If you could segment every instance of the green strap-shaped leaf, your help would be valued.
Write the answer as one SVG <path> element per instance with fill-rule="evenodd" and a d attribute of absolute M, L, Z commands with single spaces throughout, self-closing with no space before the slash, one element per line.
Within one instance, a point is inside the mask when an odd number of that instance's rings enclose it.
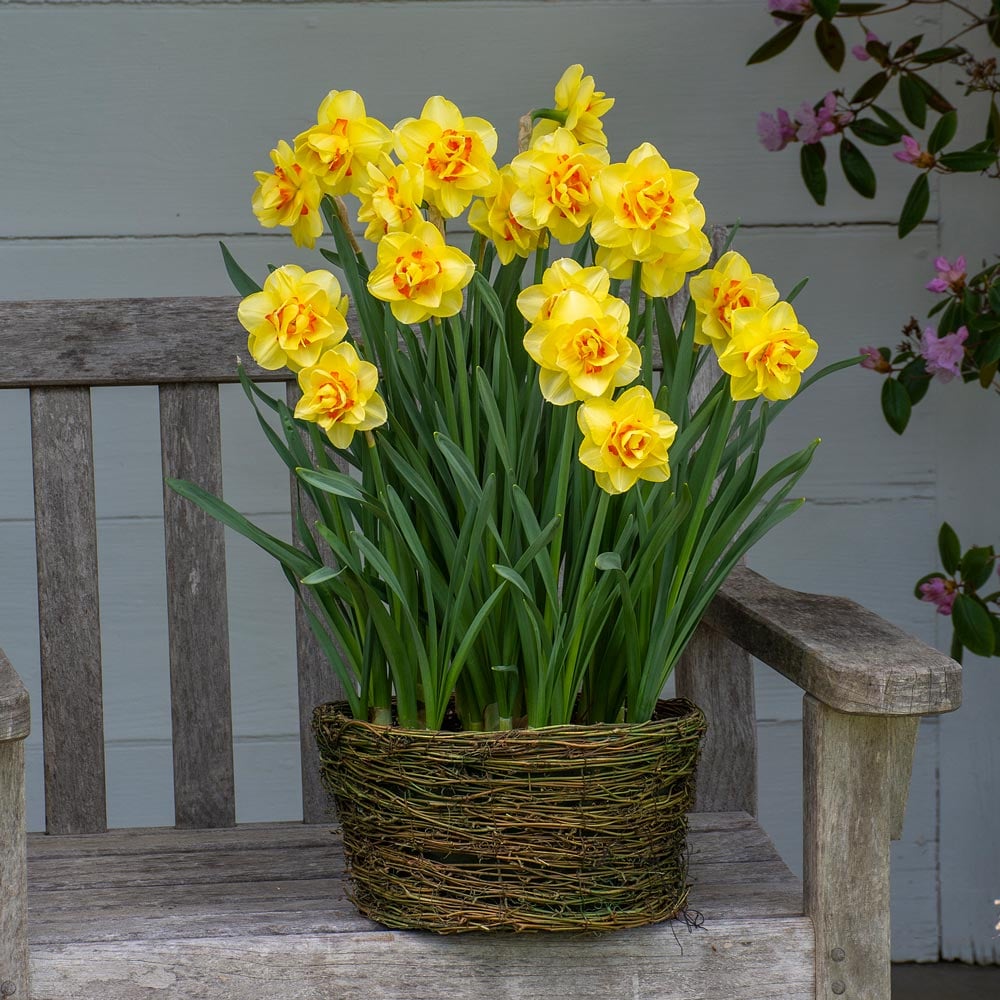
<path fill-rule="evenodd" d="M 224 243 L 220 241 L 219 245 L 221 249 L 227 273 L 238 293 L 243 297 L 261 291 L 261 287 L 241 268 Z"/>

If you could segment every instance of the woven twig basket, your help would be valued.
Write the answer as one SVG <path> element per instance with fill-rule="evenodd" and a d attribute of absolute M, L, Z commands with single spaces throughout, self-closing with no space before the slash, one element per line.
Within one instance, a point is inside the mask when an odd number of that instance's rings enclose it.
<path fill-rule="evenodd" d="M 364 915 L 392 928 L 421 928 L 446 933 L 480 930 L 602 930 L 638 926 L 667 919 L 685 908 L 687 895 L 686 814 L 693 802 L 694 770 L 706 724 L 702 712 L 688 701 L 660 701 L 653 721 L 640 724 L 575 725 L 485 733 L 412 730 L 379 726 L 352 719 L 344 702 L 320 706 L 313 715 L 324 785 L 336 800 L 355 904 Z"/>

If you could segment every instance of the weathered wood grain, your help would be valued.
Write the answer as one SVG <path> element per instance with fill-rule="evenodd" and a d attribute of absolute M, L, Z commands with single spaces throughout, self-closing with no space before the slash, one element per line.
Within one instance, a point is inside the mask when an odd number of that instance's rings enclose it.
<path fill-rule="evenodd" d="M 892 783 L 902 777 L 894 760 L 893 745 L 910 731 L 910 720 L 890 717 L 850 715 L 837 711 L 808 694 L 804 698 L 803 735 L 804 761 L 804 896 L 806 909 L 816 927 L 817 997 L 843 995 L 871 1000 L 890 1000 L 889 841 L 898 794 Z"/>
<path fill-rule="evenodd" d="M 164 516 L 173 744 L 175 817 L 179 826 L 198 827 L 229 826 L 235 824 L 235 804 L 224 534 L 222 525 L 164 485 Z M 222 494 L 221 436 L 217 385 L 171 384 L 160 387 L 161 452 L 164 476 L 193 481 L 217 496 Z"/>
<path fill-rule="evenodd" d="M 106 825 L 106 805 L 97 545 L 90 395 L 87 388 L 37 388 L 30 393 L 42 694 L 46 829 L 52 834 L 102 831 Z"/>
<path fill-rule="evenodd" d="M 6 656 L 0 647 L 0 743 L 10 740 L 21 740 L 30 734 L 30 708 L 29 697 L 23 683 Z"/>
<path fill-rule="evenodd" d="M 749 654 L 720 633 L 702 623 L 696 631 L 676 668 L 677 693 L 699 705 L 706 714 L 708 729 L 702 745 L 696 780 L 696 810 L 708 812 L 740 810 L 752 815 L 757 813 L 757 751 L 754 679 Z"/>
<path fill-rule="evenodd" d="M 821 701 L 843 712 L 878 715 L 922 715 L 953 711 L 961 704 L 961 667 L 955 661 L 846 598 L 806 594 L 783 588 L 746 568 L 735 569 L 706 612 L 705 621 Z"/>
<path fill-rule="evenodd" d="M 26 853 L 24 741 L 17 739 L 0 740 L 0 996 L 28 999 L 28 959 Z"/>
<path fill-rule="evenodd" d="M 325 791 L 320 780 L 319 756 L 312 730 L 312 713 L 318 705 L 343 698 L 344 694 L 335 675 L 311 629 L 302 601 L 297 599 L 295 610 L 296 640 L 302 783 L 303 821 L 307 823 L 319 823 L 335 814 L 332 801 Z M 292 537 L 295 538 L 295 517 L 298 510 L 308 525 L 313 526 L 320 516 L 309 497 L 301 488 L 299 480 L 293 473 L 290 477 L 292 523 Z M 288 382 L 286 386 L 286 401 L 293 410 L 301 395 L 297 382 Z M 318 544 L 326 545 L 316 534 Z M 347 472 L 348 468 L 345 462 L 341 470 Z"/>
<path fill-rule="evenodd" d="M 236 318 L 238 298 L 167 298 L 0 302 L 0 332 L 16 331 L 16 335 L 4 336 L 4 350 L 0 356 L 0 388 L 66 385 L 146 385 L 189 382 L 224 383 L 237 381 L 237 356 L 241 358 L 254 379 L 281 381 L 293 377 L 286 371 L 267 373 L 254 364 L 247 351 L 246 334 Z"/>
<path fill-rule="evenodd" d="M 890 839 L 901 840 L 915 756 L 920 721 L 920 717 L 902 717 L 890 728 L 890 773 L 887 793 L 890 797 Z"/>
<path fill-rule="evenodd" d="M 547 998 L 551 1000 L 579 1000 L 579 996 L 598 996 L 616 1000 L 683 1000 L 706 995 L 704 983 L 711 983 L 711 995 L 736 1000 L 813 1000 L 812 927 L 804 917 L 788 917 L 767 921 L 718 921 L 694 932 L 668 925 L 606 935 L 467 935 L 452 938 L 413 933 L 380 931 L 321 936 L 246 937 L 177 941 L 49 946 L 33 951 L 32 966 L 35 1000 L 118 1000 L 181 996 L 195 1000 L 255 1000 L 274 991 L 284 1000 L 373 996 L 389 1000 L 440 1000 L 464 997 Z"/>

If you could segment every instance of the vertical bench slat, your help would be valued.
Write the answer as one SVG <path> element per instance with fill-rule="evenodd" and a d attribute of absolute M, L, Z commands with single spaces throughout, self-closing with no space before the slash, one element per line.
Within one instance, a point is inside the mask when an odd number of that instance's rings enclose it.
<path fill-rule="evenodd" d="M 235 806 L 228 620 L 223 526 L 164 486 L 164 509 L 173 742 L 175 818 L 178 827 L 231 827 L 235 822 Z M 169 384 L 159 387 L 162 462 L 165 477 L 188 479 L 219 496 L 222 490 L 221 437 L 218 385 Z"/>
<path fill-rule="evenodd" d="M 30 394 L 41 666 L 46 828 L 52 834 L 96 832 L 106 830 L 106 801 L 97 546 L 90 396 L 89 388 L 34 388 Z"/>
<path fill-rule="evenodd" d="M 332 805 L 320 782 L 318 753 L 313 735 L 311 721 L 314 708 L 318 705 L 343 698 L 343 693 L 332 669 L 311 630 L 301 601 L 295 601 L 302 784 L 303 820 L 307 823 L 320 823 L 329 819 Z M 296 509 L 299 504 L 307 523 L 314 523 L 318 515 L 310 500 L 299 490 L 296 478 L 291 475 L 292 532 L 294 538 Z M 286 402 L 293 410 L 301 394 L 297 382 L 287 382 L 286 387 Z"/>
<path fill-rule="evenodd" d="M 696 811 L 707 812 L 744 811 L 755 817 L 757 813 L 757 751 L 753 673 L 750 655 L 704 623 L 699 626 L 676 668 L 676 692 L 699 705 L 706 714 L 708 726 L 699 763 L 696 784 Z"/>

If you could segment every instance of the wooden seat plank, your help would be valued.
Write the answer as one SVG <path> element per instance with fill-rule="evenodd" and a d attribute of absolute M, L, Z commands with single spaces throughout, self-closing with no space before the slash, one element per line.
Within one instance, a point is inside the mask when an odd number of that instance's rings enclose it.
<path fill-rule="evenodd" d="M 29 837 L 30 922 L 33 992 L 36 1000 L 100 997 L 109 1000 L 182 996 L 215 1000 L 249 1000 L 279 986 L 282 1000 L 362 996 L 421 998 L 542 995 L 677 998 L 694 996 L 696 977 L 710 973 L 725 996 L 750 1000 L 812 997 L 812 928 L 802 913 L 802 886 L 780 859 L 766 834 L 748 814 L 694 814 L 691 818 L 691 907 L 703 916 L 704 926 L 691 930 L 681 921 L 611 935 L 465 935 L 451 939 L 417 932 L 390 932 L 358 915 L 348 900 L 340 841 L 328 825 L 264 824 L 220 830 L 114 831 L 101 836 Z"/>

